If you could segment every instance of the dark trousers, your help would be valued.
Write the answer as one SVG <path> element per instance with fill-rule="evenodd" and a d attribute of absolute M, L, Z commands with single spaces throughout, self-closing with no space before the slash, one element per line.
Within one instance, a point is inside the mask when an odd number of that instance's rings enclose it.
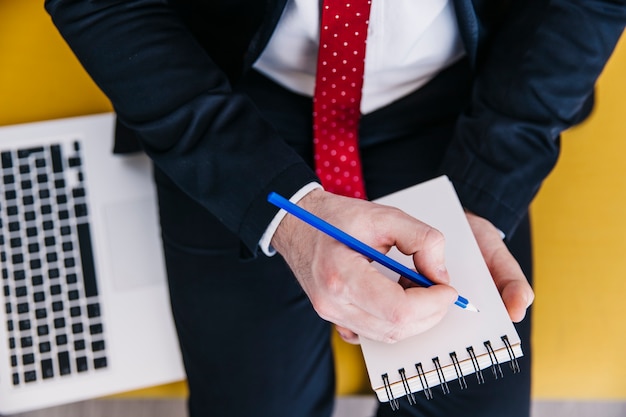
<path fill-rule="evenodd" d="M 172 306 L 190 389 L 189 408 L 191 417 L 222 416 L 313 417 L 329 416 L 332 411 L 334 392 L 334 366 L 330 344 L 331 326 L 317 316 L 299 285 L 280 256 L 268 258 L 263 255 L 248 261 L 239 260 L 240 246 L 237 238 L 218 221 L 185 195 L 160 172 L 156 170 L 163 240 L 169 279 Z M 463 61 L 444 72 L 420 91 L 363 118 L 361 126 L 361 152 L 368 196 L 372 199 L 436 176 L 440 161 L 451 137 L 456 117 L 466 103 L 470 80 L 467 64 Z M 526 356 L 520 361 L 521 373 L 514 375 L 508 372 L 502 380 L 492 382 L 486 372 L 486 383 L 479 386 L 468 377 L 469 389 L 459 392 L 451 382 L 452 394 L 444 395 L 436 390 L 434 400 L 421 400 L 417 407 L 403 403 L 399 412 L 392 412 L 386 403 L 378 411 L 379 416 L 488 416 L 527 417 L 529 413 L 530 361 L 530 321 L 528 317 L 519 327 Z M 235 87 L 250 96 L 267 119 L 307 161 L 312 161 L 311 116 L 311 99 L 284 90 L 258 74 L 251 73 Z M 511 248 L 530 277 L 530 240 L 527 220 L 510 239 Z"/>

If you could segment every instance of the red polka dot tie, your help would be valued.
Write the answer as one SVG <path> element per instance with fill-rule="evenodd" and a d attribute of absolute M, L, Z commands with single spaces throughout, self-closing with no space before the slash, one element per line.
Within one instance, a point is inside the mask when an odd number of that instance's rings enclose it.
<path fill-rule="evenodd" d="M 366 198 L 358 145 L 358 134 L 367 31 L 371 0 L 324 0 L 321 17 L 320 42 L 315 89 L 313 103 L 313 124 L 316 173 L 327 191 L 356 198 Z"/>

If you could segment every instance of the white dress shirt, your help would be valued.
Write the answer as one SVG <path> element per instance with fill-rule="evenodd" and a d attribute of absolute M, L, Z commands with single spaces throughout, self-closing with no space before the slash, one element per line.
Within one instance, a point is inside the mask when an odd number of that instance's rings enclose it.
<path fill-rule="evenodd" d="M 366 115 L 415 91 L 432 79 L 437 73 L 460 59 L 465 53 L 457 26 L 452 0 L 372 0 L 368 31 L 361 112 Z M 267 46 L 253 67 L 279 84 L 292 91 L 309 96 L 313 96 L 319 36 L 320 0 L 288 0 L 282 16 Z M 276 253 L 269 244 L 278 225 L 286 213 L 281 209 L 264 233 L 259 246 L 268 257 Z M 291 197 L 291 202 L 296 202 L 318 186 L 310 184 Z"/>
<path fill-rule="evenodd" d="M 361 111 L 366 114 L 386 105 L 416 90 L 428 82 L 442 69 L 452 64 L 464 55 L 464 51 L 457 25 L 452 2 L 448 0 L 372 0 L 366 51 L 363 93 Z M 270 41 L 254 66 L 259 71 L 290 90 L 309 96 L 313 95 L 319 35 L 319 0 L 288 0 L 284 12 Z"/>

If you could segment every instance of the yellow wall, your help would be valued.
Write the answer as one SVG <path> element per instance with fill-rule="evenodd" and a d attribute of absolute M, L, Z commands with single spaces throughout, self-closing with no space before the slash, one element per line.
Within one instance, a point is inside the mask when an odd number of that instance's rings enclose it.
<path fill-rule="evenodd" d="M 591 118 L 582 125 L 566 133 L 563 139 L 563 154 L 557 168 L 546 182 L 533 207 L 536 262 L 536 287 L 537 296 L 534 327 L 534 397 L 539 398 L 603 398 L 626 399 L 626 321 L 620 307 L 620 297 L 626 295 L 626 84 L 623 76 L 626 72 L 626 40 L 622 42 L 599 82 L 597 107 Z M 111 111 L 110 104 L 84 72 L 51 24 L 39 0 L 0 0 L 0 125 L 4 125 Z M 368 384 L 359 348 L 342 343 L 336 338 L 338 394 L 366 392 Z M 184 382 L 128 393 L 132 396 L 182 396 L 187 392 Z"/>
<path fill-rule="evenodd" d="M 597 87 L 597 105 L 590 119 L 563 135 L 563 152 L 557 167 L 545 183 L 532 207 L 536 260 L 536 294 L 534 332 L 535 362 L 534 395 L 540 398 L 626 399 L 626 317 L 623 306 L 626 293 L 626 37 L 622 38 Z"/>

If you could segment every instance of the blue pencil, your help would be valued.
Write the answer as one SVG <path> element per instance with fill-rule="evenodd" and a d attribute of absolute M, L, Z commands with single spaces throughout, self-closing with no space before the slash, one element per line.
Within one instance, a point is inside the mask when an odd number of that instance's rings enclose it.
<path fill-rule="evenodd" d="M 273 191 L 268 196 L 267 200 L 272 204 L 284 210 L 356 251 L 402 276 L 407 278 L 421 286 L 429 287 L 435 284 L 433 282 L 421 274 L 406 267 L 400 263 L 369 246 L 318 217 L 293 203 Z M 478 312 L 478 309 L 473 305 L 466 298 L 459 295 L 455 303 L 458 306 L 468 311 Z"/>

